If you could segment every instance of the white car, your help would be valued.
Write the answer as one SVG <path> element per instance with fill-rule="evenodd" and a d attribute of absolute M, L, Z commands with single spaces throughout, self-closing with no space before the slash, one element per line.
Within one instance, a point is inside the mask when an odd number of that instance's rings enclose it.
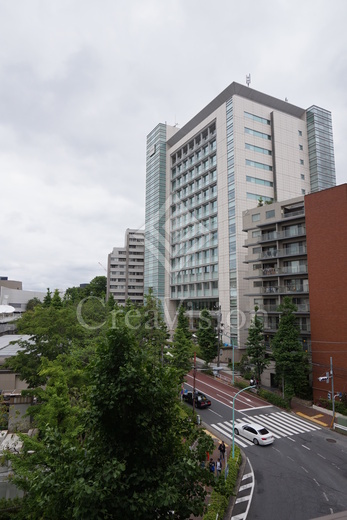
<path fill-rule="evenodd" d="M 266 445 L 274 443 L 274 437 L 266 428 L 261 425 L 254 423 L 241 423 L 234 427 L 234 432 L 236 435 L 240 435 L 250 440 L 257 445 Z"/>

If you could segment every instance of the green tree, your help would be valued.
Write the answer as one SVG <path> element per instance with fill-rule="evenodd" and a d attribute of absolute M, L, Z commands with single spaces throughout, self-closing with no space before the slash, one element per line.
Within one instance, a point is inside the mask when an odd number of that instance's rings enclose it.
<path fill-rule="evenodd" d="M 80 324 L 77 318 L 75 306 L 66 306 L 59 309 L 52 305 L 48 307 L 43 306 L 35 306 L 34 311 L 24 313 L 17 322 L 18 334 L 29 335 L 29 339 L 24 339 L 17 341 L 22 348 L 15 356 L 6 359 L 5 366 L 20 375 L 21 379 L 26 381 L 31 389 L 46 383 L 46 377 L 40 375 L 40 368 L 42 357 L 52 361 L 60 355 L 68 353 L 76 342 L 82 347 L 88 345 L 91 340 L 95 335 L 95 331 L 88 329 Z"/>
<path fill-rule="evenodd" d="M 177 370 L 180 383 L 184 381 L 185 375 L 191 370 L 192 366 L 192 341 L 186 338 L 183 330 L 177 327 L 174 334 L 173 341 L 173 347 L 170 351 L 173 357 L 171 363 Z"/>
<path fill-rule="evenodd" d="M 62 308 L 63 304 L 62 305 L 62 300 L 60 296 L 59 291 L 58 289 L 55 289 L 53 296 L 51 300 L 51 305 L 55 308 L 57 309 Z"/>
<path fill-rule="evenodd" d="M 114 297 L 112 293 L 110 293 L 108 298 L 107 301 L 107 308 L 110 312 L 111 311 L 116 307 L 116 302 Z"/>
<path fill-rule="evenodd" d="M 84 287 L 71 287 L 66 290 L 63 297 L 64 303 L 69 303 L 74 304 L 72 303 L 78 304 L 82 299 L 86 297 L 86 291 Z"/>
<path fill-rule="evenodd" d="M 189 323 L 189 319 L 186 314 L 186 312 L 182 304 L 179 307 L 177 321 L 176 329 L 179 328 L 184 334 L 187 339 L 187 340 L 191 340 L 192 336 L 192 332 L 190 330 Z"/>
<path fill-rule="evenodd" d="M 128 301 L 125 307 L 125 323 L 133 332 L 140 345 L 150 349 L 155 357 L 162 362 L 164 350 L 169 336 L 167 328 L 162 314 L 160 301 L 155 297 L 151 287 L 148 292 L 144 297 L 144 305 L 139 307 Z"/>
<path fill-rule="evenodd" d="M 49 374 L 47 388 L 42 390 L 34 418 L 41 432 L 35 437 L 22 436 L 23 447 L 19 455 L 8 455 L 12 463 L 14 483 L 25 492 L 20 511 L 14 520 L 86 520 L 104 520 L 114 518 L 146 520 L 167 519 L 169 510 L 174 510 L 176 518 L 184 519 L 204 514 L 206 493 L 205 486 L 211 484 L 211 473 L 199 463 L 205 454 L 206 446 L 211 444 L 206 435 L 180 414 L 175 370 L 154 362 L 152 353 L 138 344 L 129 328 L 119 320 L 118 326 L 109 330 L 98 346 L 95 358 L 82 379 L 79 371 L 65 359 L 64 364 L 69 370 L 62 370 L 63 364 L 61 358 L 44 365 L 42 370 Z M 80 395 L 74 395 L 76 386 L 84 389 Z M 201 449 L 190 449 L 196 440 Z"/>
<path fill-rule="evenodd" d="M 215 358 L 217 354 L 218 344 L 218 338 L 216 337 L 216 333 L 212 317 L 210 313 L 207 309 L 203 309 L 200 314 L 198 328 L 196 334 L 201 351 L 202 356 L 207 364 L 211 362 Z"/>
<path fill-rule="evenodd" d="M 32 298 L 33 299 L 28 300 L 26 307 L 26 311 L 33 311 L 36 306 L 38 305 L 42 305 L 42 303 L 40 299 L 36 297 Z"/>
<path fill-rule="evenodd" d="M 255 314 L 253 319 L 249 328 L 248 337 L 246 343 L 247 349 L 247 353 L 250 359 L 250 361 L 256 368 L 256 377 L 260 382 L 261 375 L 270 362 L 266 355 L 266 348 L 264 339 L 263 324 L 262 320 L 258 316 L 257 312 L 259 307 L 255 306 Z"/>
<path fill-rule="evenodd" d="M 98 276 L 94 278 L 93 278 L 87 287 L 86 290 L 87 295 L 105 299 L 106 295 L 107 285 L 107 280 L 106 276 Z"/>
<path fill-rule="evenodd" d="M 49 288 L 47 288 L 47 292 L 44 298 L 43 302 L 43 306 L 46 307 L 50 307 L 52 299 L 52 294 Z"/>
<path fill-rule="evenodd" d="M 276 363 L 276 374 L 278 382 L 282 385 L 283 396 L 290 401 L 295 394 L 302 391 L 303 388 L 307 388 L 308 380 L 308 361 L 306 353 L 303 350 L 299 337 L 299 330 L 297 326 L 295 313 L 298 309 L 289 297 L 285 297 L 282 303 L 278 308 L 281 314 L 278 329 L 271 343 L 272 347 L 273 356 Z"/>

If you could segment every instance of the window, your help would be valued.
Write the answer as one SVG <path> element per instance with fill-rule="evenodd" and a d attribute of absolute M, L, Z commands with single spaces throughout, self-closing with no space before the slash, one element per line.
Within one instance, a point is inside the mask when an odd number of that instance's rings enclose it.
<path fill-rule="evenodd" d="M 271 140 L 271 136 L 265 133 L 260 132 L 246 127 L 244 129 L 245 133 L 252 135 L 256 137 L 259 137 L 264 139 Z"/>
<path fill-rule="evenodd" d="M 300 164 L 303 165 L 304 165 L 304 160 L 302 159 L 300 159 Z"/>
<path fill-rule="evenodd" d="M 299 144 L 299 150 L 303 151 L 301 150 L 303 150 L 303 145 Z"/>
<path fill-rule="evenodd" d="M 248 182 L 252 182 L 256 184 L 265 185 L 263 186 L 273 187 L 273 182 L 259 178 L 248 176 L 246 176 L 246 181 Z"/>
<path fill-rule="evenodd" d="M 304 180 L 305 180 L 305 175 L 303 174 L 301 174 L 301 179 Z"/>
<path fill-rule="evenodd" d="M 307 190 L 303 189 L 301 191 L 302 195 L 305 195 L 306 191 Z"/>
<path fill-rule="evenodd" d="M 266 211 L 266 219 L 275 217 L 275 210 L 268 210 L 270 211 Z"/>
<path fill-rule="evenodd" d="M 256 247 L 252 248 L 253 255 L 254 254 L 259 254 L 261 251 L 261 247 Z"/>
<path fill-rule="evenodd" d="M 302 136 L 302 131 L 300 130 L 298 130 L 298 135 L 301 136 Z"/>
<path fill-rule="evenodd" d="M 255 213 L 257 214 L 253 214 L 252 217 L 252 222 L 260 221 L 260 213 Z"/>
<path fill-rule="evenodd" d="M 261 199 L 265 202 L 273 202 L 273 198 L 266 196 L 258 194 L 248 192 L 246 193 L 247 199 L 259 201 L 259 199 Z"/>
<path fill-rule="evenodd" d="M 256 238 L 261 237 L 261 230 L 254 230 L 256 231 L 252 231 L 252 238 Z"/>
<path fill-rule="evenodd" d="M 245 111 L 244 113 L 245 117 L 249 118 L 257 122 L 259 122 L 265 124 L 270 125 L 270 120 L 266 119 L 256 115 L 249 113 Z"/>
<path fill-rule="evenodd" d="M 254 152 L 262 153 L 266 155 L 272 155 L 272 151 L 267 149 L 246 143 L 245 144 L 245 148 L 249 150 L 256 151 Z"/>
<path fill-rule="evenodd" d="M 251 166 L 262 169 L 270 171 L 272 171 L 272 166 L 265 164 L 259 162 L 253 161 L 246 159 L 246 165 Z"/>

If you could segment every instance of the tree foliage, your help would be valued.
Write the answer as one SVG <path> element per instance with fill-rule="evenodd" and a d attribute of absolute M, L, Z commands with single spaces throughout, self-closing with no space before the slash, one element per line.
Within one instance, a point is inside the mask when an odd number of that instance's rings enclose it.
<path fill-rule="evenodd" d="M 289 401 L 293 396 L 301 393 L 308 386 L 308 362 L 307 355 L 303 350 L 299 337 L 299 330 L 297 326 L 295 313 L 298 309 L 289 297 L 285 297 L 282 304 L 277 308 L 281 313 L 281 315 L 278 329 L 272 341 L 272 350 L 276 365 L 276 374 L 278 382 L 282 385 L 284 395 Z"/>
<path fill-rule="evenodd" d="M 192 368 L 192 341 L 185 336 L 184 330 L 177 327 L 174 333 L 172 349 L 171 348 L 170 353 L 173 357 L 171 363 L 176 369 L 178 371 L 179 377 L 180 382 L 183 382 L 186 375 Z"/>
<path fill-rule="evenodd" d="M 180 329 L 183 333 L 185 336 L 187 340 L 191 340 L 192 336 L 192 332 L 190 330 L 189 323 L 189 319 L 183 306 L 184 305 L 180 305 L 179 308 L 178 312 L 176 329 Z"/>
<path fill-rule="evenodd" d="M 60 355 L 69 353 L 76 343 L 79 347 L 88 349 L 94 338 L 102 333 L 101 327 L 105 322 L 107 314 L 104 303 L 97 298 L 89 298 L 81 305 L 61 298 L 57 289 L 52 296 L 48 288 L 44 302 L 34 306 L 33 310 L 24 313 L 16 323 L 18 334 L 30 336 L 26 339 L 22 339 L 17 342 L 21 348 L 17 355 L 6 359 L 5 366 L 20 375 L 21 379 L 27 382 L 30 389 L 46 383 L 46 377 L 39 372 L 42 359 L 53 360 Z"/>
<path fill-rule="evenodd" d="M 247 353 L 250 358 L 250 362 L 255 365 L 257 379 L 260 381 L 261 375 L 265 368 L 269 365 L 270 361 L 266 355 L 266 349 L 264 340 L 263 323 L 257 314 L 258 308 L 259 307 L 255 307 L 255 314 L 253 319 L 249 328 L 248 337 L 246 342 L 247 348 Z"/>
<path fill-rule="evenodd" d="M 218 344 L 218 338 L 216 338 L 216 333 L 212 317 L 210 313 L 207 309 L 203 309 L 200 314 L 199 319 L 199 323 L 198 328 L 196 334 L 201 351 L 202 356 L 206 363 L 210 363 L 215 358 L 217 354 Z"/>
<path fill-rule="evenodd" d="M 78 355 L 65 354 L 41 365 L 41 375 L 47 378 L 47 386 L 38 393 L 38 403 L 31 411 L 40 433 L 34 437 L 22 436 L 23 448 L 19 455 L 9 455 L 13 469 L 13 482 L 25 492 L 20 511 L 13 514 L 14 520 L 86 520 L 101 520 L 115 518 L 146 520 L 166 519 L 170 510 L 175 511 L 173 518 L 184 519 L 204 513 L 205 488 L 211 481 L 210 472 L 201 467 L 200 461 L 210 440 L 180 414 L 177 388 L 178 374 L 173 367 L 161 365 L 159 360 L 155 361 L 152 350 L 139 344 L 133 332 L 125 323 L 124 317 L 118 316 L 117 326 L 110 327 L 104 337 L 99 337 L 95 355 L 88 367 L 83 367 Z M 189 447 L 199 437 L 200 450 L 193 450 Z"/>
<path fill-rule="evenodd" d="M 132 302 L 128 301 L 124 309 L 126 325 L 132 330 L 135 337 L 139 342 L 141 346 L 151 350 L 154 356 L 162 361 L 165 346 L 169 336 L 166 324 L 164 320 L 161 308 L 161 303 L 155 296 L 151 287 L 148 292 L 144 297 L 144 306 L 135 306 Z"/>

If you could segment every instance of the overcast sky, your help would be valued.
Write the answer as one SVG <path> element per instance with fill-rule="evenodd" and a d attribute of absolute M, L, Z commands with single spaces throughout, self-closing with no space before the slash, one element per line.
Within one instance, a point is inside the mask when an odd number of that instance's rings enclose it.
<path fill-rule="evenodd" d="M 314 104 L 332 111 L 337 180 L 337 184 L 347 183 L 347 170 L 344 159 L 347 131 L 347 0 L 182 0 L 0 0 L 0 276 L 22 281 L 24 290 L 67 289 L 106 274 L 108 253 L 116 246 L 123 246 L 125 229 L 144 227 L 146 135 L 160 122 L 182 126 L 233 81 L 245 84 L 246 74 L 251 73 L 251 87 L 304 108 Z"/>

